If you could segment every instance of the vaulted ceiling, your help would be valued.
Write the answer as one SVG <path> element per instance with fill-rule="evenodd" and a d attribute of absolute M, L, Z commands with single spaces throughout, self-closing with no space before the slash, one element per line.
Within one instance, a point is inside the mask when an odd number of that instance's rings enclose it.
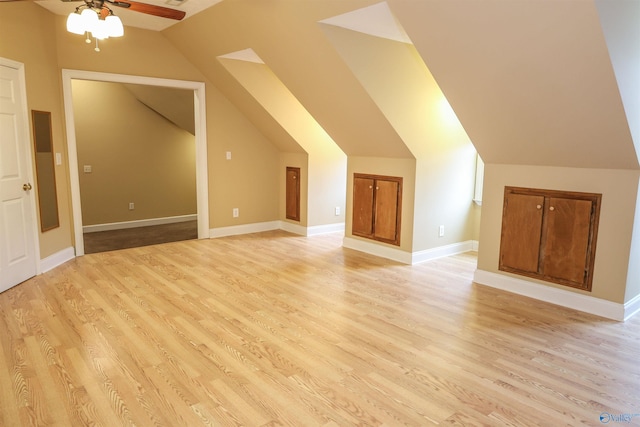
<path fill-rule="evenodd" d="M 414 157 L 418 139 L 437 140 L 443 135 L 429 128 L 443 124 L 438 112 L 420 101 L 437 95 L 449 103 L 463 127 L 468 137 L 486 162 L 495 163 L 621 169 L 637 169 L 640 140 L 640 1 L 569 1 L 437 0 L 424 1 L 406 0 L 298 0 L 224 0 L 161 31 L 164 35 L 272 141 L 286 141 L 285 146 L 296 142 L 263 102 L 259 102 L 219 57 L 238 52 L 253 52 L 277 79 L 347 155 L 381 157 Z M 409 57 L 415 58 L 415 71 L 409 85 L 406 62 Z M 368 64 L 377 67 L 369 73 Z"/>

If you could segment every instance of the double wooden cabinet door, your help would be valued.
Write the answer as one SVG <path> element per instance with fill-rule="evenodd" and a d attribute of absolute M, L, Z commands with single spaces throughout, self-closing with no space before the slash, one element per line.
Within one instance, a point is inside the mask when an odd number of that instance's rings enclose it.
<path fill-rule="evenodd" d="M 511 187 L 505 187 L 499 267 L 501 270 L 590 291 L 592 283 L 598 223 L 601 200 L 601 194 L 568 192 Z"/>
<path fill-rule="evenodd" d="M 352 234 L 358 236 L 376 240 L 400 246 L 400 226 L 402 195 L 402 178 L 376 175 L 354 174 Z"/>

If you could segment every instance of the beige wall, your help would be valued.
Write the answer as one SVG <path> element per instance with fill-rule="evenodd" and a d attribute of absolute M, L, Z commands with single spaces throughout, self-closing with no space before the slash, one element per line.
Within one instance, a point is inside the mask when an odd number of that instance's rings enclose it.
<path fill-rule="evenodd" d="M 335 224 L 344 222 L 344 216 L 346 200 L 347 174 L 347 157 L 338 149 L 330 149 L 316 151 L 309 159 L 309 173 L 308 226 L 317 226 Z M 340 208 L 341 215 L 336 216 L 335 212 L 336 207 Z"/>
<path fill-rule="evenodd" d="M 309 174 L 309 157 L 307 153 L 280 153 L 279 182 L 279 218 L 280 220 L 306 227 L 308 224 L 308 210 L 309 188 L 308 180 Z M 300 221 L 294 221 L 286 218 L 286 167 L 295 167 L 300 168 Z"/>
<path fill-rule="evenodd" d="M 301 204 L 305 204 L 305 210 L 301 209 L 301 225 L 310 227 L 344 222 L 344 214 L 346 179 L 346 156 L 326 132 L 282 83 L 266 64 L 233 59 L 219 58 L 222 64 L 269 113 L 276 122 L 291 136 L 295 146 L 291 148 L 288 140 L 276 141 L 281 151 L 289 152 L 289 150 L 307 153 L 307 162 L 301 185 L 302 196 Z M 341 208 L 341 215 L 335 216 L 335 207 Z M 281 209 L 280 220 L 287 220 Z M 280 188 L 281 195 L 285 189 Z M 280 180 L 282 186 L 284 181 Z"/>
<path fill-rule="evenodd" d="M 53 152 L 61 153 L 64 160 L 61 166 L 54 166 L 56 181 L 60 227 L 39 234 L 41 258 L 45 258 L 61 250 L 72 246 L 72 228 L 66 145 L 59 70 L 57 65 L 56 46 L 56 23 L 49 12 L 32 2 L 12 2 L 0 4 L 0 56 L 25 64 L 27 99 L 28 108 L 38 110 L 51 112 Z"/>
<path fill-rule="evenodd" d="M 52 112 L 52 119 L 54 151 L 63 154 L 63 166 L 56 166 L 56 174 L 61 226 L 40 235 L 40 250 L 43 258 L 72 246 L 73 237 L 70 202 L 70 190 L 60 81 L 62 68 L 206 82 L 206 89 L 210 216 L 210 228 L 275 220 L 278 216 L 278 190 L 277 171 L 279 163 L 277 150 L 216 88 L 159 33 L 126 27 L 126 38 L 110 39 L 101 44 L 102 52 L 96 53 L 84 43 L 81 36 L 70 34 L 65 31 L 64 17 L 54 15 L 32 2 L 3 2 L 0 17 L 0 56 L 25 64 L 28 108 Z M 232 207 L 240 207 L 241 218 L 231 218 Z M 233 151 L 232 161 L 225 161 L 225 151 Z"/>
<path fill-rule="evenodd" d="M 475 149 L 433 77 L 412 45 L 400 42 L 364 34 L 329 25 L 323 25 L 323 29 L 365 89 L 416 158 L 415 175 L 415 203 L 412 253 L 450 244 L 472 240 L 477 237 L 479 208 L 472 202 L 475 179 Z M 445 235 L 440 237 L 438 232 L 441 225 L 445 227 Z"/>
<path fill-rule="evenodd" d="M 278 196 L 277 178 L 278 150 L 219 92 L 217 88 L 160 33 L 127 27 L 123 39 L 110 39 L 102 45 L 100 54 L 96 54 L 83 43 L 81 37 L 67 33 L 61 24 L 58 36 L 60 67 L 67 68 L 196 81 L 204 81 L 206 85 L 206 114 L 208 159 L 210 228 L 215 228 L 276 220 Z M 233 219 L 232 208 L 238 208 L 241 215 Z M 232 160 L 226 160 L 226 151 L 232 151 Z"/>
<path fill-rule="evenodd" d="M 630 194 L 638 194 L 638 171 L 614 171 L 610 170 L 502 165 L 486 164 L 485 176 L 478 268 L 485 271 L 508 275 L 498 270 L 499 252 L 504 191 L 504 186 L 515 186 L 556 190 L 602 193 L 602 201 L 598 233 L 592 292 L 588 292 L 540 281 L 538 283 L 584 294 L 622 304 L 630 295 L 625 296 L 625 289 L 629 280 L 637 283 L 639 278 L 628 277 L 627 272 L 630 262 L 630 252 L 635 217 L 636 201 Z"/>
<path fill-rule="evenodd" d="M 413 249 L 414 216 L 416 169 L 416 159 L 397 159 L 362 157 L 350 156 L 348 160 L 347 179 L 347 190 L 346 194 L 347 202 L 345 226 L 345 236 L 356 239 L 372 242 L 352 234 L 353 199 L 353 177 L 354 173 L 370 174 L 397 177 L 403 177 L 401 223 L 400 250 L 411 253 Z M 397 248 L 396 246 L 380 242 L 381 245 Z"/>
<path fill-rule="evenodd" d="M 72 88 L 83 225 L 94 225 L 196 214 L 195 136 L 178 127 L 143 104 L 123 84 L 78 80 L 73 80 Z M 83 165 L 91 165 L 92 173 L 84 173 Z M 97 117 L 96 112 L 106 112 L 104 118 Z M 136 209 L 130 211 L 128 207 L 130 202 L 134 203 Z"/>
<path fill-rule="evenodd" d="M 634 223 L 634 227 L 632 233 L 627 275 L 626 287 L 624 301 L 625 303 L 630 301 L 640 294 L 640 262 L 637 261 L 640 260 L 640 182 L 638 186 L 638 194 L 636 198 L 636 202 Z"/>

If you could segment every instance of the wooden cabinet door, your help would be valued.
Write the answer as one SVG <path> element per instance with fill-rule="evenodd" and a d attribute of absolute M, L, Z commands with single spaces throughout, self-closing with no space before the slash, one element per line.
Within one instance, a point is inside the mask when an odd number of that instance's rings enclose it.
<path fill-rule="evenodd" d="M 505 192 L 499 266 L 501 270 L 590 291 L 592 283 L 601 195 L 592 193 L 565 192 L 561 191 L 506 187 Z"/>
<path fill-rule="evenodd" d="M 398 216 L 399 202 L 398 198 L 399 192 L 399 183 L 396 181 L 390 181 L 379 179 L 375 183 L 375 190 L 374 227 L 374 237 L 380 240 L 392 242 L 396 242 L 398 235 Z"/>
<path fill-rule="evenodd" d="M 292 167 L 286 167 L 286 218 L 297 221 L 300 221 L 300 168 Z"/>
<path fill-rule="evenodd" d="M 587 272 L 588 262 L 588 257 L 590 250 L 590 235 L 592 208 L 592 202 L 588 200 L 582 200 L 559 198 L 550 198 L 548 206 L 545 213 L 546 217 L 545 233 L 541 248 L 541 266 L 540 271 L 543 275 L 567 281 L 577 285 L 584 283 Z"/>
<path fill-rule="evenodd" d="M 396 245 L 400 245 L 400 227 L 402 195 L 402 178 L 373 175 L 354 174 L 352 234 L 357 236 L 364 237 Z"/>
<path fill-rule="evenodd" d="M 373 178 L 360 177 L 354 176 L 353 199 L 353 209 L 352 234 L 366 237 L 370 237 L 373 233 L 374 185 L 375 182 Z"/>
<path fill-rule="evenodd" d="M 540 242 L 541 243 L 543 211 L 545 198 L 542 196 L 511 193 L 505 195 L 500 253 L 500 270 L 506 270 L 513 269 L 521 271 L 534 273 L 538 272 Z"/>

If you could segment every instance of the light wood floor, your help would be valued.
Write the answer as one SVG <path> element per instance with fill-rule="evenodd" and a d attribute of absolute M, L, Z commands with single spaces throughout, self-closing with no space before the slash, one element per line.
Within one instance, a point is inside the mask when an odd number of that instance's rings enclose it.
<path fill-rule="evenodd" d="M 84 256 L 0 294 L 0 425 L 208 426 L 292 426 L 505 425 L 520 426 L 601 425 L 600 414 L 640 414 L 640 317 L 618 323 L 476 285 L 471 282 L 477 259 L 469 253 L 409 267 L 342 248 L 340 234 L 305 238 L 279 231 L 220 239 L 180 242 Z M 629 424 L 610 421 L 609 425 L 640 425 L 640 415 Z"/>

